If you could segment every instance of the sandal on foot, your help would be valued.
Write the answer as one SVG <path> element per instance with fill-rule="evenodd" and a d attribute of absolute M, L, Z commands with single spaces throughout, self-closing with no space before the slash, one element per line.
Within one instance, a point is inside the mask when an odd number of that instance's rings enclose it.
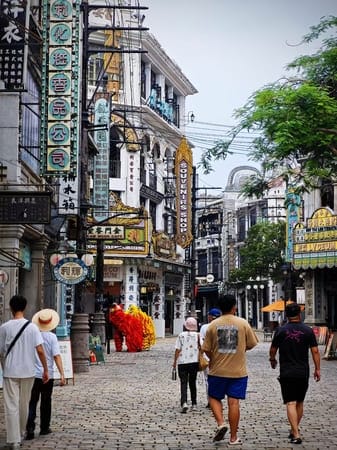
<path fill-rule="evenodd" d="M 300 438 L 292 438 L 290 441 L 290 443 L 295 444 L 300 444 L 302 443 L 302 439 Z"/>
<path fill-rule="evenodd" d="M 224 437 L 228 429 L 229 428 L 225 425 L 222 425 L 217 428 L 216 433 L 213 439 L 213 442 L 217 442 L 222 440 Z"/>
<path fill-rule="evenodd" d="M 231 441 L 229 440 L 228 444 L 231 445 L 241 445 L 243 443 L 241 439 L 239 438 L 238 437 L 235 441 Z"/>

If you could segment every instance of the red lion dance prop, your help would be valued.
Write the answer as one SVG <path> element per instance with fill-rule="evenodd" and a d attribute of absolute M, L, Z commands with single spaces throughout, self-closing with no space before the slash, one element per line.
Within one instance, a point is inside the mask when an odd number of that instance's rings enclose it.
<path fill-rule="evenodd" d="M 138 352 L 142 350 L 149 350 L 150 347 L 155 344 L 155 328 L 152 318 L 135 305 L 131 305 L 125 313 L 121 306 L 114 303 L 109 314 L 109 320 L 112 324 L 114 328 L 114 339 L 116 351 L 121 353 L 122 349 L 124 336 L 128 352 Z"/>
<path fill-rule="evenodd" d="M 114 304 L 110 311 L 109 315 L 109 319 L 112 324 L 114 328 L 114 337 L 115 347 L 117 352 L 121 352 L 123 344 L 123 339 L 125 336 L 125 341 L 127 348 L 127 352 L 138 352 L 142 350 L 143 344 L 143 334 L 142 325 L 139 319 L 129 314 L 125 313 L 120 305 Z"/>

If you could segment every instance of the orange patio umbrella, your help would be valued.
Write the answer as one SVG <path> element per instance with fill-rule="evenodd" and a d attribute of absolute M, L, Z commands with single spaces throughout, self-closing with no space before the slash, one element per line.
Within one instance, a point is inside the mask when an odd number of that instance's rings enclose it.
<path fill-rule="evenodd" d="M 280 312 L 284 311 L 285 307 L 285 301 L 282 299 L 280 299 L 272 303 L 261 308 L 261 311 L 264 312 Z M 293 303 L 295 303 L 291 300 L 288 300 L 286 303 L 287 305 Z M 304 309 L 304 305 L 300 305 L 301 311 L 305 310 Z"/>

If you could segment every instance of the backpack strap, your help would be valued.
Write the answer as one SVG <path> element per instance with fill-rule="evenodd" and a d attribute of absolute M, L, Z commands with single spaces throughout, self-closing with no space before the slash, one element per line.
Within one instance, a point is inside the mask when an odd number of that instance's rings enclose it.
<path fill-rule="evenodd" d="M 28 319 L 26 322 L 21 328 L 12 341 L 9 346 L 5 355 L 6 358 L 7 356 L 20 336 L 24 330 L 30 323 L 30 322 Z"/>

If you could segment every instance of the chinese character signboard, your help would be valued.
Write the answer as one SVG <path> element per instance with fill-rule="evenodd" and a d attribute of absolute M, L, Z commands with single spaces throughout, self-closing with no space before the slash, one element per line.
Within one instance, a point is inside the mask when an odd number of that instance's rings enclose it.
<path fill-rule="evenodd" d="M 183 138 L 176 152 L 175 169 L 177 191 L 176 195 L 177 221 L 177 233 L 176 240 L 177 244 L 184 248 L 188 247 L 191 243 L 193 239 L 192 232 L 192 200 L 191 196 L 192 192 L 192 152 L 185 138 Z"/>
<path fill-rule="evenodd" d="M 293 257 L 293 231 L 296 224 L 300 219 L 301 207 L 301 197 L 297 194 L 291 189 L 288 189 L 286 193 L 285 204 L 287 209 L 286 210 L 287 223 L 286 230 L 286 252 L 285 259 L 287 262 L 291 262 Z"/>
<path fill-rule="evenodd" d="M 104 96 L 104 95 L 96 98 L 94 110 L 94 116 L 96 129 L 95 130 L 94 137 L 99 153 L 95 155 L 94 162 L 93 193 L 93 198 L 95 207 L 94 212 L 95 221 L 101 221 L 107 218 L 109 214 L 109 160 L 110 138 L 110 99 L 109 95 Z"/>
<path fill-rule="evenodd" d="M 294 243 L 293 264 L 295 269 L 310 269 L 329 267 L 337 267 L 337 217 L 330 208 L 324 207 L 316 210 L 313 214 L 311 218 L 307 219 L 307 224 L 297 223 L 294 229 L 294 233 L 293 237 Z"/>
<path fill-rule="evenodd" d="M 30 0 L 3 0 L 0 5 L 0 78 L 4 83 L 7 91 L 23 90 L 25 81 L 27 61 L 27 48 L 29 24 Z"/>
<path fill-rule="evenodd" d="M 43 40 L 45 44 L 43 48 L 42 83 L 41 139 L 42 169 L 43 175 L 53 175 L 61 177 L 69 176 L 77 177 L 77 168 L 79 133 L 79 58 L 79 29 L 80 1 L 71 2 L 67 0 L 53 0 L 49 2 L 44 0 L 42 5 L 43 17 Z M 71 190 L 77 189 L 76 183 L 71 186 Z M 66 186 L 70 180 L 66 178 L 64 182 Z M 78 118 L 74 121 L 70 120 L 74 116 Z"/>
<path fill-rule="evenodd" d="M 51 193 L 45 192 L 41 193 L 37 192 L 31 193 L 17 191 L 13 192 L 7 191 L 0 191 L 0 223 L 3 224 L 46 224 L 50 223 L 51 213 Z"/>
<path fill-rule="evenodd" d="M 77 284 L 83 281 L 87 276 L 89 272 L 88 268 L 82 260 L 77 258 L 71 257 L 65 257 L 58 262 L 54 268 L 54 274 L 57 280 L 65 284 L 71 284 L 69 285 Z"/>

